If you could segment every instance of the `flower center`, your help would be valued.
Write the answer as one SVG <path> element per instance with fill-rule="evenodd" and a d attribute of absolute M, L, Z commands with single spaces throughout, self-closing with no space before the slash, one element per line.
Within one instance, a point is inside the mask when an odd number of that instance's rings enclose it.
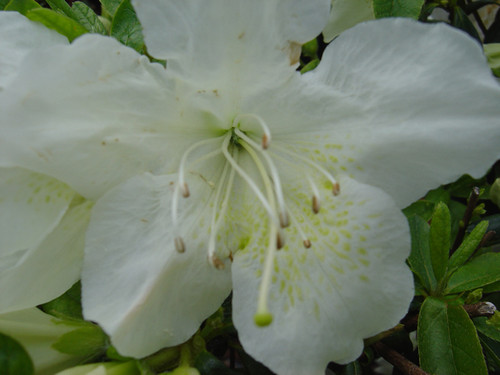
<path fill-rule="evenodd" d="M 299 171 L 308 181 L 310 188 L 312 213 L 317 214 L 320 210 L 320 193 L 315 181 L 317 173 L 331 182 L 333 195 L 339 195 L 340 186 L 332 175 L 321 166 L 309 158 L 299 154 L 276 142 L 271 145 L 271 131 L 262 118 L 254 114 L 240 114 L 233 119 L 232 127 L 221 137 L 206 139 L 193 144 L 182 155 L 178 172 L 178 180 L 175 186 L 172 202 L 173 224 L 177 226 L 177 214 L 180 195 L 187 199 L 191 194 L 185 178 L 186 165 L 192 153 L 197 149 L 215 144 L 215 149 L 200 158 L 205 160 L 222 154 L 226 161 L 215 189 L 215 199 L 211 216 L 208 246 L 208 260 L 215 268 L 224 269 L 224 262 L 216 255 L 216 238 L 228 209 L 236 174 L 242 179 L 254 194 L 268 215 L 269 236 L 259 293 L 255 323 L 261 326 L 268 325 L 273 319 L 267 307 L 267 300 L 271 283 L 275 252 L 285 246 L 285 237 L 283 229 L 292 224 L 300 235 L 305 248 L 311 247 L 312 243 L 303 231 L 299 222 L 288 208 L 279 172 L 275 162 L 291 163 L 293 170 Z M 242 166 L 239 161 L 241 151 L 247 154 L 258 172 L 260 182 L 256 181 Z M 186 250 L 183 238 L 179 236 L 174 239 L 176 250 L 181 253 Z M 252 131 L 244 131 L 240 128 L 243 122 Z"/>

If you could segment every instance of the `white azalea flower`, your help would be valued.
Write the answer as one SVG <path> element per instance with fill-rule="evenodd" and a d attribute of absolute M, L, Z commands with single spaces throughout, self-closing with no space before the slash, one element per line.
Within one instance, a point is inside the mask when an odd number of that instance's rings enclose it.
<path fill-rule="evenodd" d="M 180 1 L 141 0 L 134 3 L 143 27 L 149 54 L 168 61 L 166 70 L 111 39 L 95 35 L 84 35 L 69 45 L 57 45 L 31 51 L 18 66 L 17 73 L 0 94 L 1 117 L 0 166 L 25 168 L 60 180 L 86 198 L 96 201 L 86 238 L 82 285 L 85 318 L 99 322 L 122 354 L 140 357 L 188 339 L 207 316 L 217 309 L 233 287 L 233 319 L 245 350 L 279 374 L 322 374 L 328 361 L 349 362 L 361 354 L 363 339 L 395 325 L 404 314 L 413 295 L 412 276 L 404 261 L 410 250 L 408 227 L 400 209 L 434 187 L 467 172 L 479 177 L 499 155 L 500 90 L 488 69 L 480 47 L 464 34 L 442 25 L 422 25 L 410 20 L 392 19 L 363 24 L 345 32 L 328 47 L 317 70 L 301 76 L 296 70 L 300 45 L 316 36 L 327 22 L 330 0 L 300 1 Z"/>

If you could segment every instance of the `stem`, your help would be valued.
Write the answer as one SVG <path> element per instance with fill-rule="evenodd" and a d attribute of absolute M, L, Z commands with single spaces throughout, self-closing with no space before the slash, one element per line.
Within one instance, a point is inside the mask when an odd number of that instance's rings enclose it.
<path fill-rule="evenodd" d="M 406 375 L 431 375 L 424 371 L 419 367 L 394 350 L 390 348 L 381 342 L 376 342 L 373 346 L 376 351 L 385 359 Z"/>
<path fill-rule="evenodd" d="M 462 242 L 465 236 L 467 226 L 468 226 L 475 208 L 479 199 L 480 191 L 478 187 L 474 187 L 469 197 L 467 207 L 463 217 L 456 237 L 452 247 L 450 250 L 450 256 L 456 251 Z"/>

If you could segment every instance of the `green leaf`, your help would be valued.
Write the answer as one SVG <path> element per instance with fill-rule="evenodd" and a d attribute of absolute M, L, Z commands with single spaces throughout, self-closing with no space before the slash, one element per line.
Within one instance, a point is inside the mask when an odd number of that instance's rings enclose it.
<path fill-rule="evenodd" d="M 83 320 L 82 310 L 81 305 L 81 283 L 77 282 L 61 296 L 53 300 L 46 303 L 41 306 L 43 311 L 56 317 L 63 319 Z"/>
<path fill-rule="evenodd" d="M 422 8 L 424 4 L 425 0 L 373 0 L 373 7 L 376 18 L 393 17 L 407 17 L 411 18 L 418 19 Z"/>
<path fill-rule="evenodd" d="M 77 21 L 83 26 L 90 32 L 104 35 L 108 34 L 105 27 L 93 10 L 84 3 L 80 1 L 77 1 L 72 4 L 72 10 Z"/>
<path fill-rule="evenodd" d="M 500 281 L 498 281 L 487 285 L 482 288 L 483 289 L 483 293 L 488 293 L 499 292 L 500 290 Z"/>
<path fill-rule="evenodd" d="M 49 5 L 51 9 L 61 14 L 63 14 L 70 18 L 75 19 L 73 20 L 77 21 L 71 8 L 69 4 L 64 0 L 46 0 L 47 4 Z"/>
<path fill-rule="evenodd" d="M 61 336 L 57 342 L 52 345 L 52 347 L 62 353 L 84 357 L 88 359 L 95 357 L 105 351 L 107 346 L 107 337 L 104 333 L 101 328 L 91 323 L 85 322 L 80 322 L 83 326 L 67 333 Z"/>
<path fill-rule="evenodd" d="M 34 373 L 34 369 L 32 361 L 30 357 L 21 344 L 9 336 L 0 333 L 0 374 L 5 375 L 31 375 Z"/>
<path fill-rule="evenodd" d="M 429 297 L 423 303 L 420 311 L 417 331 L 418 337 L 420 364 L 423 370 L 435 375 L 487 375 L 487 369 L 475 327 L 462 306 L 450 305 L 435 298 Z"/>
<path fill-rule="evenodd" d="M 104 16 L 108 16 L 112 19 L 114 16 L 116 11 L 122 2 L 122 0 L 100 0 L 102 7 L 102 12 Z"/>
<path fill-rule="evenodd" d="M 214 356 L 208 352 L 202 351 L 196 358 L 195 362 L 195 366 L 199 371 L 201 375 L 238 375 L 239 373 L 229 369 L 226 365 Z"/>
<path fill-rule="evenodd" d="M 314 59 L 305 65 L 300 71 L 301 74 L 303 74 L 309 71 L 313 70 L 319 65 L 320 61 L 319 59 Z"/>
<path fill-rule="evenodd" d="M 456 272 L 452 274 L 448 281 L 446 292 L 450 294 L 457 293 L 482 287 L 500 280 L 500 253 L 486 253 L 474 258 L 463 266 L 459 268 Z"/>
<path fill-rule="evenodd" d="M 497 374 L 500 369 L 500 343 L 493 340 L 481 334 L 479 334 L 480 341 L 483 348 L 483 351 L 485 355 L 489 370 L 493 374 Z"/>
<path fill-rule="evenodd" d="M 471 21 L 468 17 L 466 13 L 457 5 L 452 12 L 453 16 L 451 20 L 451 24 L 456 27 L 466 32 L 472 37 L 481 43 L 481 39 L 476 29 Z"/>
<path fill-rule="evenodd" d="M 492 185 L 490 191 L 490 200 L 494 203 L 499 207 L 500 207 L 500 178 L 497 178 Z M 498 46 L 497 58 L 497 61 L 493 64 L 495 64 L 498 71 L 500 71 L 500 43 L 494 45 Z M 490 61 L 490 56 L 487 55 L 489 64 L 492 69 L 494 69 L 494 67 Z M 487 52 L 486 45 L 485 46 L 485 53 L 488 53 Z"/>
<path fill-rule="evenodd" d="M 435 277 L 438 282 L 444 277 L 446 270 L 449 253 L 451 237 L 451 219 L 449 210 L 445 203 L 440 202 L 436 205 L 432 219 L 429 235 L 429 242 L 432 265 Z"/>
<path fill-rule="evenodd" d="M 130 0 L 124 0 L 117 9 L 111 25 L 111 35 L 121 42 L 121 43 L 134 49 L 139 52 L 142 52 L 144 47 L 144 41 L 142 33 L 142 28 L 137 17 L 134 9 L 131 4 Z"/>
<path fill-rule="evenodd" d="M 489 225 L 488 221 L 483 221 L 478 224 L 466 238 L 451 257 L 448 263 L 448 274 L 451 275 L 456 269 L 464 264 L 473 254 L 476 249 L 479 245 L 487 230 Z"/>
<path fill-rule="evenodd" d="M 9 0 L 0 0 L 0 10 L 4 10 L 7 5 L 9 2 Z"/>
<path fill-rule="evenodd" d="M 36 1 L 32 0 L 11 0 L 7 5 L 4 10 L 7 11 L 16 11 L 24 15 L 26 15 L 26 14 L 29 10 L 37 8 L 41 8 L 41 7 Z"/>
<path fill-rule="evenodd" d="M 411 253 L 408 259 L 408 262 L 412 270 L 418 277 L 423 287 L 428 291 L 433 290 L 436 286 L 436 281 L 432 267 L 429 244 L 429 226 L 426 221 L 418 216 L 413 216 L 408 219 L 411 235 Z"/>
<path fill-rule="evenodd" d="M 353 361 L 355 362 L 351 362 L 344 367 L 342 369 L 338 374 L 341 375 L 362 375 L 363 373 L 362 368 L 358 361 Z"/>
<path fill-rule="evenodd" d="M 425 200 L 420 200 L 403 209 L 403 212 L 408 218 L 414 215 L 419 216 L 426 221 L 429 221 L 431 218 L 436 203 Z"/>
<path fill-rule="evenodd" d="M 473 319 L 475 325 L 478 331 L 482 334 L 488 337 L 493 340 L 500 342 L 500 329 L 498 324 L 491 324 L 490 319 L 493 319 L 494 317 L 490 318 L 484 317 L 478 317 Z M 497 321 L 500 314 L 497 310 L 495 313 Z"/>
<path fill-rule="evenodd" d="M 45 25 L 47 28 L 52 29 L 67 37 L 70 42 L 79 36 L 80 36 L 88 32 L 86 29 L 74 20 L 64 15 L 60 14 L 48 9 L 42 8 L 34 9 L 27 12 L 26 17 L 33 21 L 39 22 Z"/>

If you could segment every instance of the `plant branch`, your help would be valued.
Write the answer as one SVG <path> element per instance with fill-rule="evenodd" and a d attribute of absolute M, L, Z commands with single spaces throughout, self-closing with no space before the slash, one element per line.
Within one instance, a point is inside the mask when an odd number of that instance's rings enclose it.
<path fill-rule="evenodd" d="M 450 250 L 450 256 L 455 252 L 462 242 L 465 236 L 467 226 L 468 226 L 470 221 L 472 217 L 473 212 L 477 204 L 479 197 L 480 193 L 480 189 L 478 187 L 474 187 L 469 197 L 467 206 L 463 217 L 461 221 L 460 226 L 453 245 Z"/>
<path fill-rule="evenodd" d="M 408 375 L 431 375 L 424 371 L 419 367 L 412 362 L 407 359 L 399 353 L 387 346 L 381 342 L 377 342 L 372 347 L 385 359 L 390 363 L 400 370 L 403 374 Z"/>

